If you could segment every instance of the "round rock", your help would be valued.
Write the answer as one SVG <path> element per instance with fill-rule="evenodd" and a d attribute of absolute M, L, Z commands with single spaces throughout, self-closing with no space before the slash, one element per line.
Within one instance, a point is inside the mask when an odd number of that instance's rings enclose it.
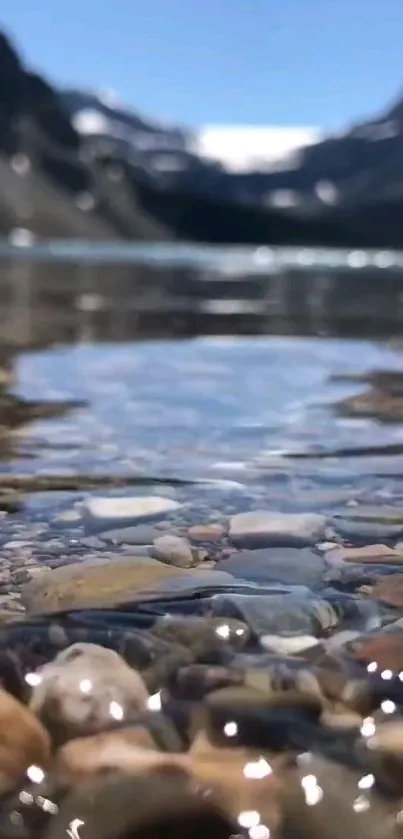
<path fill-rule="evenodd" d="M 101 730 L 115 721 L 120 722 L 147 708 L 148 693 L 140 674 L 128 666 L 120 656 L 112 650 L 88 643 L 77 643 L 62 651 L 54 660 L 37 671 L 38 684 L 34 686 L 30 702 L 30 708 L 41 720 L 52 736 L 53 742 L 60 744 L 71 738 L 88 735 Z"/>
<path fill-rule="evenodd" d="M 229 538 L 232 543 L 239 546 L 260 546 L 287 545 L 302 546 L 314 544 L 322 539 L 325 532 L 326 520 L 325 516 L 313 513 L 290 514 L 286 513 L 265 511 L 264 510 L 241 513 L 231 517 L 229 528 Z"/>

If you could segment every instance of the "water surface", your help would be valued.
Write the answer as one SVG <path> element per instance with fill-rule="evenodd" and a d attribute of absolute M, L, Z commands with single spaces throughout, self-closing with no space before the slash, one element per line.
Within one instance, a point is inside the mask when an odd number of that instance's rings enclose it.
<path fill-rule="evenodd" d="M 16 421 L 12 413 L 4 419 L 2 480 L 7 490 L 7 475 L 40 477 L 67 478 L 79 488 L 80 478 L 94 476 L 100 481 L 116 476 L 131 483 L 164 479 L 166 493 L 180 494 L 205 516 L 218 508 L 228 512 L 270 502 L 278 508 L 329 507 L 332 498 L 323 488 L 335 486 L 364 493 L 370 498 L 400 496 L 403 441 L 399 399 L 386 382 L 385 398 L 373 400 L 374 387 L 358 379 L 376 370 L 403 371 L 399 341 L 402 319 L 403 274 L 398 263 L 381 269 L 344 254 L 344 262 L 361 270 L 345 269 L 336 253 L 319 254 L 313 268 L 302 264 L 297 252 L 292 265 L 279 266 L 280 255 L 264 269 L 254 254 L 220 252 L 208 255 L 209 266 L 203 268 L 199 251 L 184 267 L 162 253 L 139 254 L 113 264 L 107 252 L 72 258 L 71 246 L 68 259 L 6 258 L 1 263 L 3 359 L 9 381 L 4 391 L 29 402 Z M 75 494 L 49 493 L 23 495 L 22 509 L 12 518 L 13 527 L 29 518 L 31 508 L 40 506 L 46 521 L 52 508 L 71 504 Z M 369 393 L 366 409 L 343 408 L 343 399 Z M 205 483 L 175 488 L 170 479 Z M 87 491 L 104 493 L 103 486 Z M 41 408 L 28 408 L 39 401 Z"/>

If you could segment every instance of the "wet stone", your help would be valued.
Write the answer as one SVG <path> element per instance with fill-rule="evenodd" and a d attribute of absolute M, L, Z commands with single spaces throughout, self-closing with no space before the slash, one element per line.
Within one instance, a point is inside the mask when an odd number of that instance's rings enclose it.
<path fill-rule="evenodd" d="M 221 540 L 225 532 L 223 525 L 211 523 L 213 524 L 199 525 L 194 525 L 189 528 L 187 532 L 190 539 L 196 542 L 216 542 Z"/>
<path fill-rule="evenodd" d="M 403 513 L 401 509 L 385 506 L 374 507 L 362 505 L 356 505 L 335 513 L 333 517 L 333 525 L 337 533 L 344 537 L 361 543 L 368 544 L 386 539 L 397 539 L 403 532 Z"/>
<path fill-rule="evenodd" d="M 87 839 L 109 839 L 113 836 L 149 839 L 159 836 L 179 836 L 183 839 L 205 839 L 206 835 L 214 839 L 226 839 L 237 834 L 236 818 L 232 821 L 214 795 L 205 795 L 205 787 L 211 788 L 212 784 L 190 784 L 185 759 L 163 756 L 151 752 L 151 758 L 157 771 L 158 759 L 167 767 L 167 771 L 148 773 L 147 777 L 137 776 L 125 777 L 111 777 L 92 783 L 90 796 L 87 788 L 76 787 L 73 792 L 64 799 L 56 815 L 52 819 L 46 834 L 47 839 L 64 839 L 70 825 L 85 824 Z M 233 786 L 231 802 L 236 794 Z M 267 799 L 267 782 L 264 790 Z"/>
<path fill-rule="evenodd" d="M 353 641 L 349 646 L 349 654 L 357 661 L 367 664 L 375 663 L 379 671 L 385 671 L 399 672 L 403 670 L 403 630 L 376 635 L 375 634 Z"/>
<path fill-rule="evenodd" d="M 32 713 L 21 703 L 5 691 L 0 688 L 0 724 L 2 733 L 0 748 L 0 792 L 3 793 L 13 788 L 29 766 L 36 765 L 47 767 L 50 761 L 50 739 L 45 729 Z"/>
<path fill-rule="evenodd" d="M 244 672 L 242 668 L 219 666 L 214 666 L 206 664 L 193 664 L 181 668 L 173 674 L 169 684 L 169 689 L 173 696 L 184 699 L 193 700 L 199 700 L 212 691 L 232 685 L 243 685 L 244 681 Z"/>
<path fill-rule="evenodd" d="M 147 731 L 129 728 L 100 734 L 90 737 L 83 737 L 72 740 L 58 750 L 55 769 L 59 782 L 64 785 L 79 785 L 87 778 L 94 780 L 97 776 L 101 777 L 107 772 L 111 773 L 114 771 L 120 774 L 141 775 L 176 766 L 181 767 L 181 759 L 159 751 L 155 743 Z M 182 769 L 186 768 L 184 759 Z"/>
<path fill-rule="evenodd" d="M 85 537 L 80 539 L 80 545 L 92 549 L 102 549 L 105 547 L 105 543 L 99 538 L 95 536 Z"/>
<path fill-rule="evenodd" d="M 325 532 L 326 518 L 322 515 L 311 513 L 292 514 L 276 512 L 270 512 L 261 510 L 237 514 L 231 517 L 229 527 L 229 537 L 231 542 L 238 546 L 271 546 L 275 545 L 282 546 L 300 546 L 311 545 L 323 538 Z"/>
<path fill-rule="evenodd" d="M 387 577 L 377 579 L 374 585 L 369 586 L 365 589 L 365 593 L 372 598 L 378 599 L 390 606 L 403 608 L 403 574 L 393 574 Z"/>
<path fill-rule="evenodd" d="M 249 592 L 248 596 L 238 592 L 216 594 L 211 604 L 211 610 L 213 614 L 225 618 L 228 614 L 232 614 L 245 622 L 258 637 L 274 634 L 288 636 L 313 635 L 320 630 L 328 630 L 338 624 L 339 618 L 332 606 L 303 586 L 278 587 L 274 586 L 265 593 L 257 593 Z"/>
<path fill-rule="evenodd" d="M 273 651 L 286 656 L 290 656 L 297 655 L 302 652 L 318 645 L 318 639 L 311 635 L 304 635 L 287 637 L 272 635 L 264 635 L 259 639 L 261 644 L 264 649 Z"/>
<path fill-rule="evenodd" d="M 106 523 L 111 523 L 113 528 L 113 522 L 135 520 L 139 521 L 148 519 L 159 518 L 168 513 L 178 510 L 181 505 L 177 502 L 171 499 L 157 496 L 127 496 L 123 497 L 113 498 L 107 497 L 103 498 L 99 497 L 92 498 L 86 501 L 83 506 L 83 514 L 94 520 L 99 524 Z"/>
<path fill-rule="evenodd" d="M 22 591 L 22 602 L 29 611 L 46 612 L 61 609 L 109 606 L 131 600 L 142 590 L 151 589 L 163 580 L 188 573 L 185 569 L 179 569 L 165 565 L 149 557 L 124 558 L 118 557 L 114 560 L 101 560 L 75 563 L 55 569 L 43 576 L 39 576 L 25 585 Z"/>
<path fill-rule="evenodd" d="M 332 561 L 338 561 L 354 563 L 368 563 L 380 564 L 384 563 L 390 565 L 396 564 L 398 565 L 403 564 L 403 551 L 392 548 L 382 544 L 377 544 L 373 545 L 368 545 L 360 547 L 340 547 L 331 551 L 330 555 L 326 554 L 326 558 L 328 558 Z"/>
<path fill-rule="evenodd" d="M 192 548 L 188 540 L 182 537 L 166 534 L 154 539 L 153 546 L 149 552 L 151 556 L 169 565 L 184 568 L 189 568 L 198 564 L 198 555 L 196 550 Z"/>
<path fill-rule="evenodd" d="M 372 586 L 377 582 L 378 578 L 385 578 L 392 575 L 395 576 L 397 572 L 397 565 L 392 565 L 369 563 L 338 562 L 333 564 L 329 562 L 327 571 L 324 578 L 326 585 L 338 591 L 352 594 L 361 592 L 362 588 L 366 586 Z"/>
<path fill-rule="evenodd" d="M 339 751 L 345 760 L 330 760 L 323 756 L 310 753 L 297 758 L 295 768 L 291 769 L 281 789 L 281 803 L 283 815 L 290 836 L 297 836 L 303 839 L 319 839 L 326 836 L 336 839 L 351 837 L 358 839 L 378 839 L 381 835 L 387 839 L 397 839 L 399 832 L 396 816 L 400 805 L 395 804 L 395 819 L 393 815 L 393 803 L 378 793 L 375 783 L 375 777 L 363 767 L 357 768 L 357 762 L 348 764 L 341 745 Z"/>
<path fill-rule="evenodd" d="M 265 548 L 241 551 L 224 560 L 217 562 L 217 570 L 227 571 L 235 577 L 249 580 L 262 585 L 273 583 L 296 586 L 301 585 L 313 589 L 320 585 L 326 569 L 324 558 L 307 548 L 306 549 L 291 548 Z"/>
<path fill-rule="evenodd" d="M 53 661 L 45 665 L 36 672 L 37 681 L 34 685 L 30 702 L 30 708 L 41 720 L 52 736 L 53 742 L 59 744 L 75 737 L 85 736 L 99 731 L 106 727 L 114 720 L 121 721 L 147 708 L 148 693 L 142 678 L 134 669 L 130 668 L 116 652 L 91 643 L 77 643 L 62 651 Z"/>
<path fill-rule="evenodd" d="M 370 749 L 403 759 L 403 723 L 401 719 L 397 721 L 393 721 L 377 724 L 374 734 L 368 739 L 367 744 Z"/>
<path fill-rule="evenodd" d="M 255 749 L 278 751 L 295 746 L 294 736 L 300 736 L 297 732 L 306 725 L 306 742 L 308 747 L 309 727 L 318 721 L 322 710 L 321 698 L 313 694 L 296 690 L 279 691 L 266 696 L 262 691 L 249 687 L 228 687 L 209 694 L 204 700 L 203 709 L 199 713 L 200 723 L 207 733 L 208 737 L 216 746 L 225 747 L 231 746 Z M 236 721 L 236 728 L 227 726 L 230 720 Z"/>
<path fill-rule="evenodd" d="M 115 528 L 115 529 L 104 531 L 99 535 L 104 541 L 116 544 L 141 545 L 150 545 L 153 543 L 154 539 L 160 537 L 160 531 L 150 525 L 134 525 L 130 527 Z"/>
<path fill-rule="evenodd" d="M 213 652 L 226 646 L 241 648 L 247 644 L 250 637 L 250 632 L 246 624 L 233 618 L 224 621 L 220 618 L 202 617 L 177 617 L 165 616 L 157 620 L 150 631 L 152 635 L 172 643 L 179 643 L 193 650 L 196 654 Z"/>

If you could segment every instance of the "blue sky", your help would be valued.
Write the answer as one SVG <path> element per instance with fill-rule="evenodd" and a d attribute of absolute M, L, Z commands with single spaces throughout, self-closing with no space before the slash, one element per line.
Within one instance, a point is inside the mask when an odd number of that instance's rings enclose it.
<path fill-rule="evenodd" d="M 353 119 L 374 113 L 403 92 L 403 0 L 35 0 L 2 0 L 0 18 L 3 27 L 17 39 L 28 62 L 58 83 L 95 88 L 113 88 L 124 101 L 151 115 L 192 125 L 203 123 L 304 125 L 320 126 L 329 129 L 341 127 Z"/>

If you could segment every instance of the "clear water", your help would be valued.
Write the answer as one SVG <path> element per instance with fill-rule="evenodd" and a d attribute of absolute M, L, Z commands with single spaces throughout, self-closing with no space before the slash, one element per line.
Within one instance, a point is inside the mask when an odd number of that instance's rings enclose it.
<path fill-rule="evenodd" d="M 384 424 L 372 416 L 344 417 L 334 409 L 340 399 L 365 391 L 366 385 L 356 381 L 334 381 L 332 376 L 361 375 L 374 369 L 403 370 L 399 340 L 403 314 L 403 277 L 398 254 L 310 251 L 310 266 L 306 250 L 227 250 L 149 247 L 110 248 L 57 244 L 21 249 L 4 245 L 0 273 L 1 312 L 0 333 L 13 379 L 8 390 L 25 400 L 80 400 L 86 405 L 61 416 L 5 425 L 3 458 L 0 468 L 3 475 L 74 476 L 86 475 L 155 478 L 177 478 L 214 483 L 211 505 L 242 507 L 242 497 L 262 498 L 270 486 L 278 506 L 299 506 L 306 490 L 335 484 L 376 493 L 400 493 L 399 471 L 403 462 L 403 428 L 400 422 Z"/>

